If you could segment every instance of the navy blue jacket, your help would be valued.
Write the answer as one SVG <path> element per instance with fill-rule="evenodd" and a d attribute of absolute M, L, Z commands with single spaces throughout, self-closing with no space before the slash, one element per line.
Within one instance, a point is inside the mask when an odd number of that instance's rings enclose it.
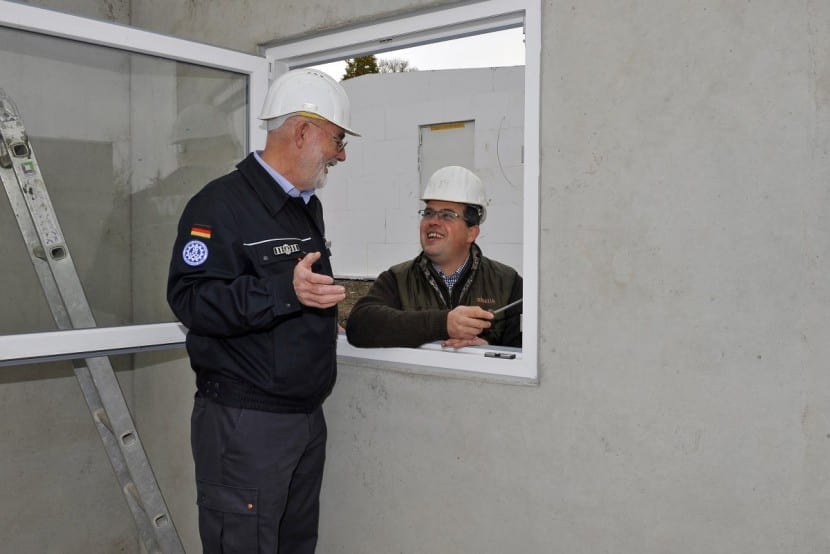
<path fill-rule="evenodd" d="M 307 206 L 301 199 L 289 197 L 251 154 L 237 165 L 237 170 L 208 184 L 187 203 L 180 220 L 169 272 L 167 298 L 174 313 L 188 329 L 186 345 L 201 393 L 207 381 L 222 383 L 225 391 L 214 399 L 223 404 L 285 412 L 310 412 L 319 406 L 332 390 L 336 375 L 337 308 L 320 309 L 302 306 L 293 289 L 293 269 L 305 253 L 319 251 L 323 255 L 313 267 L 314 272 L 333 275 L 326 245 L 321 205 L 315 195 Z"/>

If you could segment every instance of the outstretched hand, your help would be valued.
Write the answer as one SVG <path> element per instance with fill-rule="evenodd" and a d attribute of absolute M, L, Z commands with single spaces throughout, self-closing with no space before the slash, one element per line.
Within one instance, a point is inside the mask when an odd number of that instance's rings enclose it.
<path fill-rule="evenodd" d="M 334 279 L 330 276 L 312 272 L 312 266 L 321 256 L 321 252 L 313 252 L 304 256 L 294 268 L 293 279 L 293 284 L 296 296 L 303 305 L 316 308 L 327 308 L 335 305 L 345 299 L 345 287 L 334 284 Z"/>
<path fill-rule="evenodd" d="M 485 340 L 477 336 L 484 330 L 491 327 L 491 321 L 495 315 L 477 306 L 458 306 L 449 312 L 447 318 L 447 330 L 450 338 L 443 342 L 441 346 L 456 348 L 467 346 L 488 344 Z"/>

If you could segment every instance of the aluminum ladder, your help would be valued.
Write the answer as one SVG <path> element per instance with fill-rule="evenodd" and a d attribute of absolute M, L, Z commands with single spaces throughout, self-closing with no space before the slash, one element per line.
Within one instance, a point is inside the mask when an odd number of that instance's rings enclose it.
<path fill-rule="evenodd" d="M 37 161 L 16 105 L 0 87 L 0 176 L 31 259 L 58 328 L 62 330 L 96 327 L 94 319 L 59 224 Z M 73 360 L 74 371 L 123 493 L 135 521 L 139 537 L 147 552 L 168 554 L 185 553 L 182 544 L 162 495 L 108 357 L 91 357 L 81 360 Z"/>

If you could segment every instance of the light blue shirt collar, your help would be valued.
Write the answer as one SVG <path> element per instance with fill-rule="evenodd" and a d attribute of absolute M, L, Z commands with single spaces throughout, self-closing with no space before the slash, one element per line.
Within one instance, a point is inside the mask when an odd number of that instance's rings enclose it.
<path fill-rule="evenodd" d="M 306 191 L 300 191 L 284 177 L 265 162 L 260 155 L 260 151 L 254 151 L 253 153 L 256 160 L 260 164 L 288 195 L 295 198 L 298 197 L 302 197 L 306 205 L 314 194 L 314 190 Z"/>

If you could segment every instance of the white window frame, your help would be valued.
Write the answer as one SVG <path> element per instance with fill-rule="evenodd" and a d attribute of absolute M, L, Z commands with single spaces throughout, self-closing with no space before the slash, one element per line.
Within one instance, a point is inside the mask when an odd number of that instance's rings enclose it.
<path fill-rule="evenodd" d="M 0 0 L 0 27 L 22 30 L 73 40 L 134 53 L 143 54 L 230 71 L 248 76 L 248 104 L 249 134 L 247 138 L 249 148 L 261 148 L 265 140 L 265 132 L 255 114 L 264 101 L 268 83 L 268 63 L 265 58 L 114 24 L 80 17 L 12 2 Z M 0 335 L 0 366 L 5 366 L 61 359 L 74 359 L 97 355 L 121 353 L 180 346 L 184 344 L 186 329 L 179 323 L 144 324 L 88 329 L 6 335 Z"/>
<path fill-rule="evenodd" d="M 523 347 L 514 359 L 489 358 L 483 354 L 498 348 L 468 348 L 456 353 L 444 352 L 434 344 L 419 348 L 360 349 L 353 347 L 341 335 L 338 346 L 338 357 L 341 361 L 357 365 L 444 375 L 482 375 L 499 381 L 529 383 L 538 383 L 538 274 L 540 149 L 539 144 L 541 21 L 541 0 L 488 0 L 349 29 L 283 44 L 272 44 L 263 48 L 264 58 L 123 26 L 0 0 L 0 26 L 17 29 L 236 72 L 248 76 L 249 150 L 264 145 L 265 133 L 255 115 L 266 94 L 269 77 L 273 78 L 291 68 L 319 64 L 354 56 L 393 50 L 524 25 L 526 50 L 524 125 L 523 275 L 524 279 L 523 324 Z M 186 329 L 178 322 L 8 335 L 0 335 L 0 366 L 182 346 Z"/>
<path fill-rule="evenodd" d="M 538 282 L 540 139 L 540 97 L 541 7 L 540 0 L 486 0 L 371 24 L 364 25 L 283 43 L 273 43 L 263 46 L 264 55 L 272 62 L 272 79 L 293 68 L 317 65 L 352 57 L 390 51 L 467 36 L 523 26 L 525 33 L 524 134 L 523 273 L 523 347 L 514 359 L 491 358 L 483 355 L 498 348 L 467 348 L 457 352 L 442 352 L 439 345 L 431 344 L 419 349 L 395 348 L 362 349 L 351 346 L 341 333 L 338 345 L 338 359 L 351 364 L 388 369 L 458 375 L 481 375 L 509 382 L 538 383 Z"/>

